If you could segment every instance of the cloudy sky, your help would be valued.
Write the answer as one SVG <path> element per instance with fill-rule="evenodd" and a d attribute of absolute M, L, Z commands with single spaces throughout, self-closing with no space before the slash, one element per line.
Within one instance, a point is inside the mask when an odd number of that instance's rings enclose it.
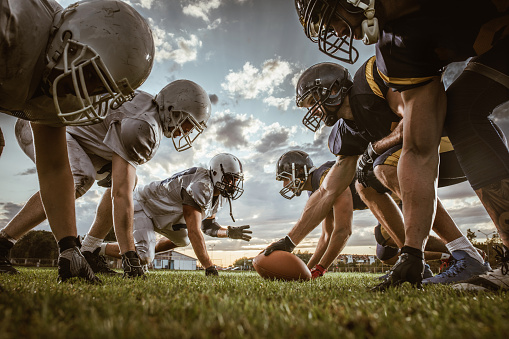
<path fill-rule="evenodd" d="M 179 153 L 174 150 L 170 140 L 164 140 L 156 156 L 148 163 L 138 168 L 139 183 L 144 184 L 167 177 L 173 173 L 194 166 L 206 166 L 210 158 L 218 152 L 229 152 L 239 157 L 244 165 L 245 173 L 244 195 L 234 203 L 235 224 L 230 221 L 227 205 L 218 215 L 217 221 L 223 225 L 252 225 L 253 239 L 249 243 L 228 239 L 222 240 L 206 237 L 207 244 L 217 264 L 227 264 L 241 256 L 253 256 L 271 242 L 285 235 L 299 217 L 306 200 L 304 195 L 289 201 L 278 195 L 282 183 L 275 181 L 275 164 L 280 155 L 293 148 L 309 152 L 316 166 L 334 158 L 326 145 L 329 129 L 325 128 L 315 135 L 300 123 L 305 112 L 295 106 L 295 83 L 301 73 L 312 64 L 331 60 L 306 38 L 298 21 L 292 0 L 132 0 L 127 1 L 147 19 L 152 29 L 156 45 L 156 61 L 151 75 L 140 89 L 154 95 L 169 82 L 178 79 L 187 79 L 197 82 L 209 93 L 213 103 L 209 127 L 190 150 Z M 0 113 L 0 125 L 7 141 L 0 163 L 0 227 L 4 226 L 23 204 L 38 188 L 34 165 L 19 148 L 14 137 L 14 118 Z M 438 190 L 443 202 L 462 230 L 470 229 L 492 232 L 494 227 L 468 184 L 463 183 L 454 187 Z M 369 211 L 356 211 L 354 215 L 353 234 L 344 253 L 374 253 L 375 243 L 372 231 L 376 221 Z M 104 190 L 95 185 L 76 203 L 78 232 L 85 235 L 93 219 L 96 203 Z M 375 52 L 372 46 L 358 46 L 361 56 L 356 65 L 346 66 L 352 73 Z M 297 249 L 313 250 L 320 233 L 318 228 Z M 496 120 L 508 135 L 509 120 L 505 111 L 496 114 Z M 75 1 L 58 0 L 65 7 Z M 180 251 L 195 256 L 189 247 Z M 49 229 L 48 223 L 43 223 L 38 229 Z"/>

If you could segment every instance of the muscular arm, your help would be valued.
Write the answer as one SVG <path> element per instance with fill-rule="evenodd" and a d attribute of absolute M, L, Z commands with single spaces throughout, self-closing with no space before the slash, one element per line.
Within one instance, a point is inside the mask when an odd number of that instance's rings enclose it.
<path fill-rule="evenodd" d="M 327 215 L 331 210 L 337 198 L 350 184 L 354 177 L 358 156 L 342 156 L 337 159 L 336 164 L 331 168 L 320 188 L 312 194 L 305 205 L 303 213 L 288 235 L 292 240 L 295 245 L 301 242 Z"/>
<path fill-rule="evenodd" d="M 201 217 L 202 219 L 201 211 L 189 205 L 183 205 L 183 213 L 184 217 L 188 230 L 188 235 L 192 246 L 195 253 L 203 267 L 207 268 L 213 265 L 207 252 L 204 238 L 201 231 Z"/>
<path fill-rule="evenodd" d="M 373 149 L 376 153 L 380 155 L 392 147 L 403 143 L 403 124 L 402 119 L 393 131 L 387 136 L 377 141 L 372 144 Z"/>
<path fill-rule="evenodd" d="M 136 177 L 136 169 L 121 157 L 117 154 L 113 154 L 112 161 L 112 184 L 111 193 L 113 212 L 113 222 L 116 236 L 119 243 L 121 255 L 126 252 L 135 250 L 133 235 L 133 220 L 134 210 L 132 193 L 135 185 Z"/>

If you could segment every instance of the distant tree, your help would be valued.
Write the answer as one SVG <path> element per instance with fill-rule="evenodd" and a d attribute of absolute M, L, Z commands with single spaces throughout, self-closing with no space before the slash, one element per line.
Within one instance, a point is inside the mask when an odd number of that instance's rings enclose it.
<path fill-rule="evenodd" d="M 51 232 L 45 231 L 30 231 L 14 245 L 11 251 L 11 258 L 29 258 L 52 259 L 58 259 L 58 246 Z"/>
<path fill-rule="evenodd" d="M 300 250 L 296 252 L 295 255 L 305 262 L 307 264 L 311 258 L 313 254 L 308 251 L 302 252 Z"/>
<path fill-rule="evenodd" d="M 466 234 L 467 239 L 471 242 L 474 242 L 474 239 L 478 237 L 477 236 L 474 231 L 470 230 L 472 229 L 467 229 L 467 236 Z"/>
<path fill-rule="evenodd" d="M 252 267 L 252 258 L 243 257 L 238 259 L 233 263 L 233 266 L 238 267 L 247 268 L 251 269 Z"/>

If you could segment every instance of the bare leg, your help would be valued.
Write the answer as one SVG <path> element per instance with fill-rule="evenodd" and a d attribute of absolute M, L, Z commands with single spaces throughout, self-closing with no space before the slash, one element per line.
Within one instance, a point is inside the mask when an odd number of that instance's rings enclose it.
<path fill-rule="evenodd" d="M 405 228 L 405 245 L 418 250 L 424 251 L 425 243 L 432 226 L 436 210 L 437 184 L 439 157 L 438 151 L 446 110 L 446 97 L 443 85 L 438 77 L 429 84 L 403 92 L 402 95 L 405 106 L 403 121 L 403 147 L 400 160 L 398 164 L 398 176 L 404 208 L 403 209 Z"/>
<path fill-rule="evenodd" d="M 402 212 L 393 199 L 387 194 L 380 194 L 374 189 L 370 187 L 365 188 L 362 184 L 356 182 L 356 189 L 364 202 L 369 208 L 375 217 L 389 234 L 399 248 L 403 247 L 405 239 L 405 233 Z M 390 166 L 384 166 L 387 167 L 392 167 L 395 173 L 397 168 Z M 383 184 L 390 188 L 382 181 Z"/>
<path fill-rule="evenodd" d="M 60 127 L 56 128 L 43 125 L 33 124 L 32 125 L 36 155 L 36 164 L 40 187 L 41 197 L 44 208 L 49 221 L 50 226 L 57 241 L 69 236 L 77 237 L 75 210 L 75 188 L 67 153 L 66 132 L 65 127 Z"/>
<path fill-rule="evenodd" d="M 113 225 L 112 208 L 111 193 L 111 189 L 108 188 L 103 194 L 100 200 L 96 210 L 96 215 L 93 222 L 88 234 L 96 238 L 104 239 Z"/>
<path fill-rule="evenodd" d="M 158 253 L 167 251 L 179 247 L 176 245 L 170 240 L 164 237 L 163 236 L 156 244 L 155 249 L 155 253 Z"/>
<path fill-rule="evenodd" d="M 46 219 L 46 215 L 41 201 L 39 192 L 36 192 L 27 202 L 22 208 L 15 216 L 6 226 L 3 230 L 8 236 L 18 241 L 21 237 L 34 228 Z"/>
<path fill-rule="evenodd" d="M 509 248 L 509 179 L 503 179 L 499 183 L 486 186 L 475 191 L 489 215 L 496 226 L 502 241 L 505 246 Z"/>

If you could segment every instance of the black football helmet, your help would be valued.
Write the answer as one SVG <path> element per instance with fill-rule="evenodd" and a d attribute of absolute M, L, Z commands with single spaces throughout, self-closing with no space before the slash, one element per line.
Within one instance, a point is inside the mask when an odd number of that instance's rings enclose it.
<path fill-rule="evenodd" d="M 320 126 L 322 119 L 327 126 L 333 126 L 338 119 L 337 112 L 353 84 L 353 81 L 347 69 L 335 63 L 319 63 L 308 68 L 299 78 L 296 89 L 296 105 L 299 107 L 307 107 L 308 110 L 302 121 L 305 126 L 312 131 L 316 132 Z"/>
<path fill-rule="evenodd" d="M 295 150 L 293 151 L 289 151 L 283 154 L 279 159 L 276 166 L 276 180 L 281 181 L 288 179 L 289 183 L 280 190 L 280 194 L 287 199 L 291 199 L 295 196 L 300 196 L 309 174 L 314 167 L 311 159 L 307 153 L 302 151 Z"/>
<path fill-rule="evenodd" d="M 375 0 L 295 0 L 295 5 L 300 22 L 304 28 L 306 36 L 312 41 L 318 44 L 319 50 L 331 57 L 344 62 L 352 64 L 356 62 L 359 56 L 358 50 L 353 45 L 354 34 L 353 33 L 354 27 L 344 16 L 339 13 L 338 9 L 343 8 L 347 13 L 354 14 L 363 14 L 366 18 L 362 23 L 363 42 L 368 45 L 378 42 L 379 36 L 379 31 L 378 20 L 374 17 L 375 13 Z M 348 33 L 338 38 L 331 24 L 333 20 L 338 18 L 343 20 L 348 27 Z"/>

